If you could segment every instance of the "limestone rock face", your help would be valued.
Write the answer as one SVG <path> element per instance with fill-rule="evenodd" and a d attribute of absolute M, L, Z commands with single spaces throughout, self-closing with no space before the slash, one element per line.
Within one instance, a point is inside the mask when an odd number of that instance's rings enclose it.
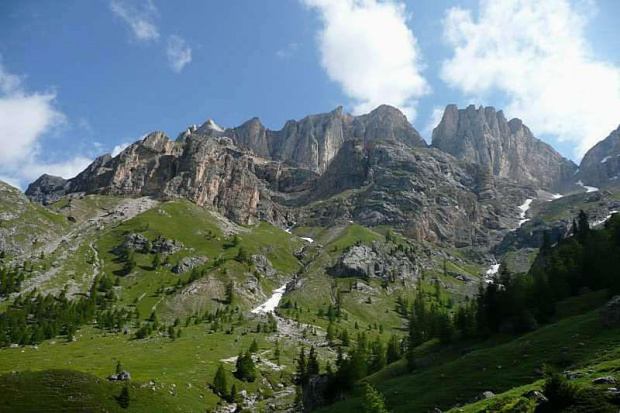
<path fill-rule="evenodd" d="M 581 162 L 579 170 L 579 177 L 584 184 L 597 187 L 618 184 L 620 184 L 620 127 L 611 133 L 607 138 L 599 142 L 586 153 Z"/>
<path fill-rule="evenodd" d="M 394 281 L 401 278 L 417 279 L 419 273 L 419 269 L 414 257 L 406 254 L 400 251 L 389 251 L 384 247 L 382 247 L 377 244 L 371 246 L 365 245 L 356 245 L 351 247 L 341 256 L 336 265 L 332 267 L 331 271 L 333 275 L 347 277 L 351 276 L 360 277 L 366 279 L 373 277 Z"/>
<path fill-rule="evenodd" d="M 507 120 L 502 112 L 490 107 L 476 109 L 473 105 L 460 110 L 454 105 L 447 105 L 441 123 L 433 130 L 432 146 L 451 154 L 464 161 L 483 165 L 496 177 L 508 178 L 518 183 L 532 184 L 539 188 L 557 190 L 573 179 L 573 175 L 577 167 L 573 162 L 564 158 L 550 146 L 535 138 L 529 128 L 519 119 Z"/>
<path fill-rule="evenodd" d="M 256 117 L 238 127 L 226 129 L 209 120 L 199 127 L 190 125 L 174 142 L 159 131 L 128 147 L 116 157 L 106 155 L 97 159 L 82 173 L 70 180 L 44 176 L 30 186 L 27 195 L 44 204 L 75 193 L 111 194 L 129 196 L 149 196 L 164 199 L 181 197 L 219 212 L 239 224 L 250 224 L 265 220 L 283 227 L 291 224 L 328 226 L 336 222 L 354 221 L 367 226 L 394 225 L 415 240 L 459 246 L 486 247 L 499 241 L 504 233 L 515 226 L 519 212 L 517 206 L 532 195 L 531 172 L 520 185 L 511 180 L 512 169 L 502 163 L 496 174 L 487 161 L 478 159 L 478 152 L 468 152 L 460 158 L 428 146 L 401 112 L 385 104 L 366 115 L 354 116 L 344 113 L 340 107 L 329 113 L 308 116 L 300 121 L 289 121 L 279 132 L 266 129 Z M 498 121 L 495 129 L 506 131 L 490 136 L 509 137 L 519 149 L 527 129 L 510 125 Z M 458 122 L 459 111 L 448 109 L 438 130 L 447 137 L 453 130 L 470 130 Z M 521 155 L 517 163 L 526 158 L 527 148 L 514 152 Z"/>
<path fill-rule="evenodd" d="M 365 143 L 376 141 L 398 141 L 408 146 L 426 147 L 426 143 L 398 109 L 386 105 L 382 105 L 368 114 L 357 117 L 344 113 L 341 106 L 332 112 L 308 116 L 299 121 L 289 120 L 280 131 L 273 131 L 265 128 L 258 118 L 254 118 L 240 126 L 226 131 L 226 136 L 230 136 L 238 147 L 249 149 L 261 157 L 291 164 L 322 175 L 345 143 L 351 140 L 360 140 Z"/>

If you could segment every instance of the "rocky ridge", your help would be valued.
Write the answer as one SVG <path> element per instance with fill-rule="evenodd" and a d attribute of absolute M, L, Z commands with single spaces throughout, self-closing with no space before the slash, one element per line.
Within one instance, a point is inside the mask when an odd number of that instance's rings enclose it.
<path fill-rule="evenodd" d="M 299 121 L 288 121 L 280 131 L 267 130 L 256 117 L 238 127 L 224 129 L 210 119 L 199 127 L 191 126 L 174 141 L 158 131 L 128 147 L 116 157 L 105 155 L 97 159 L 84 171 L 70 181 L 44 175 L 28 187 L 26 194 L 33 200 L 45 204 L 73 194 L 86 193 L 155 197 L 162 200 L 182 197 L 219 212 L 239 224 L 251 224 L 263 220 L 285 227 L 290 223 L 325 226 L 338 221 L 354 221 L 367 226 L 393 225 L 414 239 L 426 242 L 438 242 L 459 247 L 474 246 L 485 249 L 501 240 L 503 234 L 514 226 L 519 213 L 516 206 L 532 196 L 537 188 L 559 186 L 568 174 L 572 177 L 576 166 L 533 137 L 530 131 L 518 120 L 506 121 L 502 113 L 491 108 L 458 110 L 454 105 L 448 106 L 442 122 L 434 131 L 433 148 L 429 148 L 403 114 L 395 108 L 383 105 L 366 115 L 352 116 L 338 108 L 332 112 L 309 116 Z"/>
<path fill-rule="evenodd" d="M 447 105 L 440 124 L 433 130 L 432 146 L 451 154 L 464 161 L 484 165 L 494 176 L 512 179 L 520 183 L 533 185 L 539 188 L 557 191 L 570 181 L 578 167 L 571 161 L 564 158 L 549 145 L 535 138 L 529 128 L 519 119 L 507 120 L 502 110 L 497 111 L 492 107 L 476 108 L 473 104 L 464 109 L 458 109 L 456 105 Z"/>

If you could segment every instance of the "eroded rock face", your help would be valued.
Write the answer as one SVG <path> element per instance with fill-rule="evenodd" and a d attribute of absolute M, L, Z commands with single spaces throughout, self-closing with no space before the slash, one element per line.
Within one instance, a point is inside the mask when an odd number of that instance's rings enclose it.
<path fill-rule="evenodd" d="M 419 269 L 413 256 L 409 256 L 403 252 L 389 249 L 387 246 L 375 243 L 371 246 L 362 244 L 353 246 L 344 253 L 330 271 L 335 276 L 368 278 L 375 277 L 393 281 L 397 279 L 404 278 L 411 280 L 417 279 L 419 273 Z"/>
<path fill-rule="evenodd" d="M 599 142 L 586 153 L 581 162 L 579 172 L 579 177 L 584 184 L 597 187 L 602 186 L 620 184 L 620 126 L 614 131 L 605 139 Z"/>
<path fill-rule="evenodd" d="M 150 196 L 162 199 L 182 197 L 219 212 L 239 224 L 251 224 L 263 220 L 282 226 L 292 222 L 310 225 L 330 225 L 338 221 L 353 221 L 369 226 L 394 225 L 416 240 L 442 243 L 461 247 L 472 246 L 485 248 L 498 241 L 514 225 L 519 213 L 516 207 L 531 197 L 532 187 L 502 176 L 511 174 L 513 169 L 499 169 L 497 174 L 478 158 L 466 156 L 461 160 L 445 152 L 428 147 L 400 111 L 388 106 L 381 106 L 368 114 L 356 117 L 343 113 L 342 108 L 323 114 L 309 116 L 299 121 L 290 121 L 279 131 L 268 131 L 256 117 L 237 128 L 223 129 L 210 120 L 199 127 L 191 126 L 174 142 L 158 131 L 131 145 L 116 157 L 102 156 L 76 177 L 67 181 L 44 176 L 29 187 L 28 196 L 43 203 L 76 193 L 93 193 L 132 196 Z M 509 143 L 520 139 L 537 141 L 526 136 L 527 128 L 521 127 L 509 136 Z M 451 130 L 454 119 L 448 113 L 439 129 Z M 511 127 L 498 121 L 495 128 L 505 130 Z M 515 165 L 530 154 L 517 151 L 520 157 Z"/>
<path fill-rule="evenodd" d="M 540 188 L 555 190 L 572 181 L 577 166 L 557 153 L 552 147 L 535 138 L 529 128 L 519 119 L 507 120 L 502 112 L 490 107 L 476 109 L 473 105 L 459 110 L 456 105 L 447 105 L 441 123 L 433 130 L 432 146 L 451 154 L 464 161 L 483 165 L 489 169 L 494 176 L 511 179 L 519 183 L 532 184 Z"/>

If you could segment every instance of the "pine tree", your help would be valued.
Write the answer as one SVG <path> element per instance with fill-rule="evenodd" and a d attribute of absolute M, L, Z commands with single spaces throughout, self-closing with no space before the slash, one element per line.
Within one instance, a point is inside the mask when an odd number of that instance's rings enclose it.
<path fill-rule="evenodd" d="M 116 366 L 116 374 L 120 374 L 122 371 L 122 367 L 121 362 L 122 361 L 118 360 Z"/>
<path fill-rule="evenodd" d="M 320 372 L 320 368 L 319 363 L 316 352 L 314 346 L 311 346 L 308 358 L 307 368 L 307 372 L 308 376 L 313 375 L 318 375 Z"/>
<path fill-rule="evenodd" d="M 257 342 L 254 338 L 250 346 L 249 351 L 251 353 L 257 353 L 259 349 L 258 343 Z"/>
<path fill-rule="evenodd" d="M 168 334 L 171 339 L 174 340 L 176 336 L 174 326 L 169 326 L 168 330 Z"/>
<path fill-rule="evenodd" d="M 386 351 L 386 355 L 387 363 L 393 363 L 401 358 L 401 352 L 400 343 L 396 335 L 393 334 L 388 342 Z"/>
<path fill-rule="evenodd" d="M 236 255 L 236 260 L 241 263 L 247 264 L 250 263 L 250 256 L 246 249 L 243 246 L 239 248 L 237 256 Z"/>
<path fill-rule="evenodd" d="M 157 252 L 153 257 L 152 262 L 152 269 L 155 270 L 159 268 L 161 264 L 162 256 L 161 258 L 161 253 Z"/>
<path fill-rule="evenodd" d="M 226 304 L 231 305 L 233 305 L 235 300 L 234 288 L 234 284 L 232 280 L 226 285 L 226 289 L 225 294 L 226 294 L 225 299 Z"/>
<path fill-rule="evenodd" d="M 226 372 L 224 368 L 223 363 L 220 363 L 213 380 L 213 387 L 214 391 L 217 395 L 221 397 L 225 397 L 228 393 L 228 385 Z"/>
<path fill-rule="evenodd" d="M 120 394 L 117 399 L 119 405 L 122 409 L 126 409 L 129 407 L 130 403 L 130 396 L 128 386 L 124 386 L 122 389 Z"/>
<path fill-rule="evenodd" d="M 389 413 L 386 407 L 385 402 L 385 397 L 379 392 L 367 383 L 364 401 L 364 413 Z"/>
<path fill-rule="evenodd" d="M 305 353 L 305 349 L 306 348 L 302 347 L 297 361 L 296 373 L 297 381 L 302 384 L 307 383 L 308 379 L 308 366 Z"/>

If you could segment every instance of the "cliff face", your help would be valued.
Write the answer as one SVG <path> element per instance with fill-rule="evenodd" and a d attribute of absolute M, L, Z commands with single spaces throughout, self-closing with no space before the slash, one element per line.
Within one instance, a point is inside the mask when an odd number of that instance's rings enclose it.
<path fill-rule="evenodd" d="M 402 113 L 390 106 L 381 106 L 369 114 L 357 117 L 346 114 L 339 108 L 329 113 L 309 116 L 299 121 L 288 121 L 281 131 L 269 131 L 255 118 L 236 128 L 224 129 L 210 120 L 199 127 L 191 126 L 174 141 L 158 131 L 129 146 L 115 158 L 108 155 L 98 158 L 82 173 L 70 180 L 45 176 L 30 185 L 26 193 L 31 199 L 47 204 L 72 193 L 94 193 L 133 196 L 151 196 L 163 199 L 184 197 L 200 205 L 215 209 L 238 223 L 247 224 L 263 220 L 284 226 L 293 222 L 309 225 L 330 225 L 335 222 L 352 220 L 368 226 L 388 224 L 396 226 L 415 239 L 461 246 L 485 246 L 497 241 L 503 232 L 516 226 L 517 206 L 533 194 L 532 170 L 519 186 L 505 177 L 511 177 L 510 155 L 497 154 L 501 161 L 497 174 L 487 165 L 496 158 L 482 159 L 479 152 L 470 150 L 468 145 L 475 143 L 468 132 L 479 127 L 459 120 L 449 113 L 437 130 L 444 136 L 458 135 L 464 129 L 465 143 L 452 139 L 453 151 L 447 139 L 438 138 L 437 142 L 450 149 L 445 152 L 428 147 Z M 509 137 L 508 143 L 521 147 L 517 140 L 526 138 L 527 128 L 497 121 L 492 130 Z M 446 152 L 462 153 L 458 159 Z M 526 145 L 526 150 L 537 150 Z M 497 150 L 506 150 L 502 145 Z"/>
<path fill-rule="evenodd" d="M 588 185 L 597 186 L 616 185 L 620 183 L 620 126 L 605 139 L 601 141 L 589 150 L 583 158 L 579 170 L 579 177 L 584 184 Z"/>
<path fill-rule="evenodd" d="M 447 106 L 440 124 L 433 130 L 432 146 L 451 154 L 464 161 L 484 165 L 495 177 L 508 178 L 522 184 L 531 184 L 543 189 L 556 190 L 571 180 L 577 167 L 573 162 L 564 158 L 550 146 L 535 138 L 529 128 L 518 119 L 507 120 L 502 112 L 490 107 L 476 109 L 473 105 L 460 110 L 454 105 Z"/>
<path fill-rule="evenodd" d="M 242 125 L 222 132 L 202 126 L 195 132 L 212 136 L 229 136 L 238 147 L 252 151 L 258 157 L 279 161 L 320 174 L 324 172 L 346 142 L 353 140 L 361 140 L 366 143 L 376 140 L 400 142 L 410 147 L 425 147 L 426 143 L 401 112 L 393 107 L 383 105 L 366 115 L 356 117 L 342 112 L 342 106 L 331 112 L 308 116 L 299 121 L 289 120 L 280 131 L 273 131 L 264 127 L 258 118 L 253 118 Z"/>

